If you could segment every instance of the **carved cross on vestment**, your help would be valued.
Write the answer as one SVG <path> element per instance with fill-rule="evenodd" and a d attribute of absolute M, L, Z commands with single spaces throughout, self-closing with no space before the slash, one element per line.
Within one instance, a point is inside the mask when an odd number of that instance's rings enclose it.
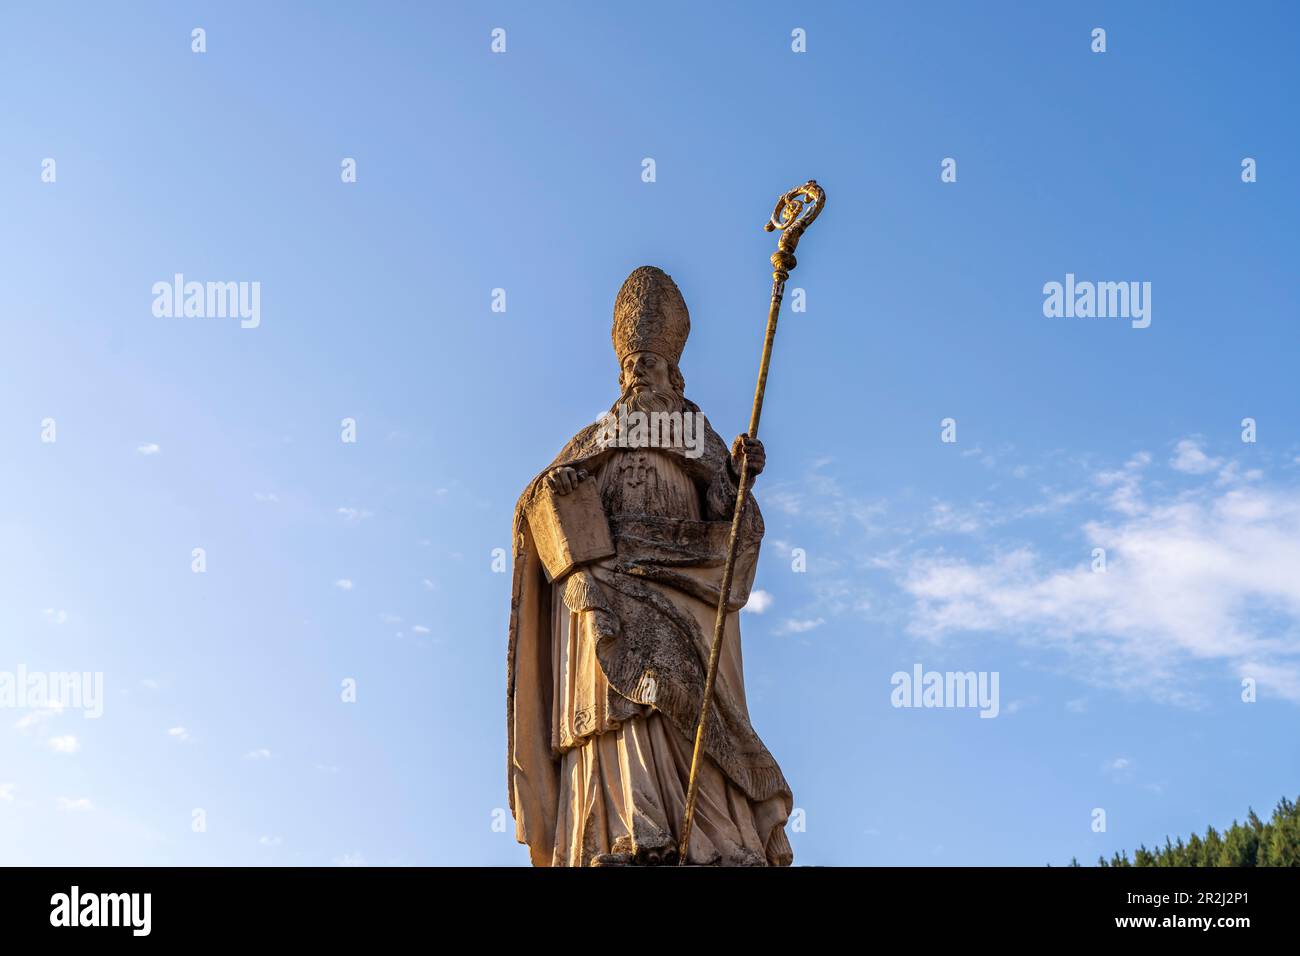
<path fill-rule="evenodd" d="M 649 463 L 647 454 L 642 451 L 628 455 L 625 461 L 620 466 L 620 471 L 624 476 L 627 487 L 635 488 L 645 483 L 649 473 L 653 471 L 653 466 Z"/>

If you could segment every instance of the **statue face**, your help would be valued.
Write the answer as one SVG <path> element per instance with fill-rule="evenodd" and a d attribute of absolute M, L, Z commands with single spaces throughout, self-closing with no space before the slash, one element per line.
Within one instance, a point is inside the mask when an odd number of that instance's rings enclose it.
<path fill-rule="evenodd" d="M 670 373 L 670 365 L 667 360 L 653 352 L 647 351 L 638 351 L 628 355 L 623 359 L 622 370 L 623 389 L 647 390 L 661 394 L 673 391 Z"/>

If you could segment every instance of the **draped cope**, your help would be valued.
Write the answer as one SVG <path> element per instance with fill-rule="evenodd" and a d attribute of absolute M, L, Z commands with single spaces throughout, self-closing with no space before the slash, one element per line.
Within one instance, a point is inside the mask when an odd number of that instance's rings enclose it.
<path fill-rule="evenodd" d="M 676 448 L 604 448 L 596 425 L 585 428 L 525 490 L 516 509 L 507 691 L 510 800 L 519 841 L 528 845 L 534 865 L 584 865 L 603 852 L 658 853 L 676 844 L 682 816 L 694 728 L 700 707 L 736 487 L 724 443 L 709 427 L 701 456 L 692 459 Z M 748 600 L 763 530 L 762 517 L 752 496 L 747 501 L 714 702 L 704 739 L 706 758 L 690 851 L 691 862 L 737 865 L 787 865 L 792 857 L 783 827 L 793 805 L 790 790 L 778 766 L 750 724 L 745 695 L 737 611 Z M 561 464 L 586 470 L 597 484 L 616 552 L 548 584 L 525 515 L 546 473 Z"/>

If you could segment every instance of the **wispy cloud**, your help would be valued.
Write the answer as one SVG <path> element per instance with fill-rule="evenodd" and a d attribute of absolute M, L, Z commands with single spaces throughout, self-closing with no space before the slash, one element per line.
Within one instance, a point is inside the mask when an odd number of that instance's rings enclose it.
<path fill-rule="evenodd" d="M 62 714 L 64 710 L 64 704 L 58 700 L 49 700 L 43 705 L 32 709 L 18 720 L 14 725 L 17 729 L 26 730 Z"/>
<path fill-rule="evenodd" d="M 350 591 L 354 588 L 354 584 L 351 579 L 341 578 L 334 582 L 334 587 L 344 591 Z"/>
<path fill-rule="evenodd" d="M 47 744 L 55 753 L 72 754 L 80 751 L 80 744 L 76 736 L 70 735 L 50 737 Z"/>
<path fill-rule="evenodd" d="M 266 760 L 271 758 L 272 754 L 270 750 L 266 748 L 260 748 L 247 752 L 244 756 L 245 759 L 252 760 Z"/>
<path fill-rule="evenodd" d="M 821 617 L 815 618 L 793 618 L 784 620 L 777 629 L 778 634 L 798 634 L 805 633 L 823 625 L 826 621 Z"/>
<path fill-rule="evenodd" d="M 83 812 L 92 810 L 93 806 L 90 800 L 86 798 L 78 798 L 58 797 L 56 800 L 56 807 L 61 810 Z"/>
<path fill-rule="evenodd" d="M 1300 702 L 1300 488 L 1225 487 L 1218 481 L 1176 493 L 1143 481 L 1151 456 L 1139 454 L 1119 469 L 1096 476 L 1110 511 L 1086 520 L 1080 529 L 1087 545 L 1076 562 L 1056 565 L 1028 546 L 1010 547 L 980 561 L 940 555 L 915 555 L 900 582 L 914 603 L 910 630 L 929 639 L 959 632 L 1001 632 L 1031 644 L 1063 651 L 1090 670 L 1092 680 L 1190 703 L 1189 679 L 1196 664 L 1215 663 L 1281 697 Z M 1182 446 L 1182 473 L 1206 476 L 1229 466 Z M 1105 549 L 1105 570 L 1093 570 L 1092 548 Z"/>
<path fill-rule="evenodd" d="M 1145 508 L 1141 495 L 1142 472 L 1151 462 L 1151 455 L 1146 452 L 1140 452 L 1133 456 L 1119 469 L 1103 471 L 1096 474 L 1095 481 L 1099 486 L 1111 489 L 1108 500 L 1111 508 L 1124 514 L 1135 515 L 1141 513 Z"/>
<path fill-rule="evenodd" d="M 139 454 L 146 456 L 151 456 L 159 454 L 161 450 L 160 446 L 156 443 L 142 443 L 135 448 Z"/>
<path fill-rule="evenodd" d="M 886 511 L 885 502 L 852 494 L 828 470 L 834 459 L 822 458 L 814 461 L 797 481 L 774 484 L 764 490 L 764 510 L 771 510 L 814 523 L 838 533 L 848 525 L 870 532 L 878 530 L 880 521 Z"/>
<path fill-rule="evenodd" d="M 1105 762 L 1101 770 L 1103 775 L 1107 776 L 1114 783 L 1126 784 L 1133 783 L 1136 778 L 1136 764 L 1131 758 L 1124 756 L 1118 756 Z"/>
<path fill-rule="evenodd" d="M 186 728 L 178 726 L 170 728 L 166 731 L 167 735 L 178 742 L 187 742 L 192 739 Z"/>
<path fill-rule="evenodd" d="M 981 530 L 989 522 L 985 514 L 988 510 L 987 504 L 981 504 L 969 509 L 959 509 L 946 502 L 937 502 L 932 506 L 929 518 L 929 527 L 937 532 L 972 534 Z"/>
<path fill-rule="evenodd" d="M 774 602 L 774 598 L 771 593 L 760 589 L 756 589 L 750 592 L 749 598 L 746 604 L 741 610 L 748 613 L 761 614 L 770 608 Z"/>

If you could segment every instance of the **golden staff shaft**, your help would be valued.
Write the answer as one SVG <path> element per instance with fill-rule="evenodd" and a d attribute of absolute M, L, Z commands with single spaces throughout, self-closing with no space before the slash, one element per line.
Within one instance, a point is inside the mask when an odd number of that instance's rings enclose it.
<path fill-rule="evenodd" d="M 778 199 L 772 216 L 764 227 L 766 231 L 781 230 L 777 252 L 772 255 L 773 281 L 765 335 L 748 433 L 749 438 L 757 438 L 772 350 L 786 281 L 797 264 L 794 252 L 803 232 L 825 207 L 825 193 L 813 179 L 804 185 L 791 190 Z M 725 559 L 700 715 L 697 721 L 678 857 L 678 865 L 686 864 L 698 792 L 700 766 L 703 758 L 704 742 L 718 670 L 735 567 L 739 534 L 748 498 L 749 460 L 742 452 L 735 503 Z"/>

